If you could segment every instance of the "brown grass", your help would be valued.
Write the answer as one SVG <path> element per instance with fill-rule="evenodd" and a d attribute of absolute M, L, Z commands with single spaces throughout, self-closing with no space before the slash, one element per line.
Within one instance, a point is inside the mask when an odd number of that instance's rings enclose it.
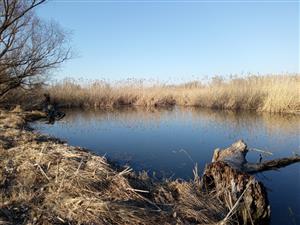
<path fill-rule="evenodd" d="M 81 148 L 69 146 L 56 139 L 40 135 L 27 130 L 26 120 L 42 116 L 40 112 L 26 113 L 17 108 L 14 112 L 0 111 L 0 224 L 130 224 L 216 224 L 224 218 L 228 210 L 217 197 L 201 191 L 199 180 L 185 182 L 176 180 L 170 181 L 154 182 L 144 173 L 138 175 L 131 172 L 128 167 L 118 171 L 110 166 L 105 158 L 93 154 Z"/>
<path fill-rule="evenodd" d="M 212 108 L 217 109 L 248 110 L 287 113 L 300 113 L 300 97 L 299 93 L 300 83 L 300 77 L 297 75 L 287 75 L 278 75 L 250 76 L 242 78 L 233 78 L 226 80 L 219 77 L 212 79 L 209 83 L 203 84 L 197 81 L 179 85 L 169 85 L 157 83 L 147 84 L 140 81 L 130 81 L 111 84 L 104 81 L 84 82 L 80 82 L 72 80 L 67 80 L 50 86 L 48 90 L 56 102 L 68 107 L 80 107 L 111 108 L 126 105 L 149 107 L 158 107 L 179 105 L 184 106 L 191 106 Z"/>

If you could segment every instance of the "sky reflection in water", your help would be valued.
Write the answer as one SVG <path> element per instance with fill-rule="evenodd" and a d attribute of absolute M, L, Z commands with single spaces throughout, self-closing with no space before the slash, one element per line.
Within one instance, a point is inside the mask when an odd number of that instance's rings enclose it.
<path fill-rule="evenodd" d="M 228 146 L 238 139 L 243 139 L 250 148 L 257 148 L 273 152 L 273 156 L 264 158 L 268 159 L 288 156 L 294 153 L 300 154 L 300 146 L 299 133 L 300 117 L 291 115 L 287 116 L 273 115 L 266 113 L 255 114 L 247 112 L 237 113 L 226 111 L 201 110 L 192 108 L 187 109 L 159 110 L 126 109 L 109 111 L 66 111 L 67 115 L 63 120 L 51 125 L 39 123 L 34 125 L 37 130 L 66 140 L 71 144 L 85 147 L 101 155 L 105 154 L 108 158 L 121 164 L 128 164 L 136 170 L 146 170 L 158 177 L 171 177 L 188 179 L 192 177 L 192 170 L 196 162 L 202 172 L 205 164 L 211 161 L 213 150 L 218 147 L 223 148 Z M 264 183 L 268 189 L 272 212 L 272 225 L 300 224 L 300 165 L 296 164 L 277 171 L 264 172 L 258 176 Z M 248 161 L 256 161 L 260 158 L 256 152 L 249 152 Z"/>

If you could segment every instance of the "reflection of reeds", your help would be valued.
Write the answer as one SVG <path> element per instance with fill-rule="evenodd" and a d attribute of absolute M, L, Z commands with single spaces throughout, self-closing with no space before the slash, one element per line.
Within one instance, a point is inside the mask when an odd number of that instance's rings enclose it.
<path fill-rule="evenodd" d="M 130 81 L 111 84 L 104 81 L 85 82 L 81 83 L 73 80 L 68 80 L 52 85 L 48 90 L 57 102 L 70 107 L 83 107 L 110 108 L 122 105 L 130 105 L 150 107 L 170 106 L 174 105 L 193 106 L 205 107 L 219 109 L 231 109 L 235 110 L 246 109 L 258 111 L 279 112 L 300 112 L 300 103 L 299 92 L 300 78 L 296 75 L 270 75 L 268 76 L 252 76 L 241 78 L 233 78 L 229 80 L 225 80 L 221 78 L 216 78 L 206 84 L 202 84 L 199 82 L 192 82 L 181 85 L 169 85 L 157 83 L 153 84 L 146 84 L 141 81 Z"/>
<path fill-rule="evenodd" d="M 236 112 L 229 110 L 223 110 L 223 111 L 203 109 L 191 108 L 192 115 L 195 122 L 201 118 L 209 123 L 212 122 L 217 122 L 223 126 L 230 126 L 234 129 L 243 129 L 254 133 L 263 128 L 267 130 L 268 133 L 273 134 L 279 131 L 283 131 L 291 135 L 299 133 L 299 129 L 300 119 L 299 115 L 289 114 L 282 115 L 278 114 L 274 114 L 263 112 L 256 113 L 246 112 Z"/>
<path fill-rule="evenodd" d="M 74 109 L 65 111 L 67 115 L 65 121 L 70 122 L 83 119 L 84 124 L 90 123 L 88 126 L 92 126 L 97 121 L 114 121 L 121 125 L 134 128 L 153 127 L 158 127 L 162 125 L 167 121 L 172 119 L 180 122 L 195 129 L 200 128 L 202 129 L 215 126 L 213 124 L 219 124 L 223 127 L 229 127 L 233 130 L 245 130 L 250 133 L 257 133 L 258 130 L 264 129 L 271 135 L 279 131 L 287 133 L 289 135 L 297 135 L 299 132 L 300 116 L 291 114 L 284 115 L 276 114 L 272 114 L 264 112 L 257 113 L 245 112 L 237 112 L 230 110 L 221 110 L 203 109 L 192 107 L 177 107 L 174 109 L 156 109 L 148 110 L 141 107 L 127 107 L 112 111 L 102 110 L 86 110 L 83 114 L 80 109 L 77 113 Z"/>

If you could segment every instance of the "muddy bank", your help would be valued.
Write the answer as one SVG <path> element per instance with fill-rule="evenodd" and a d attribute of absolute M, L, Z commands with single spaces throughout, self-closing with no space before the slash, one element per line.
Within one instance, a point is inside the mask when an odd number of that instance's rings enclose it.
<path fill-rule="evenodd" d="M 34 133 L 30 129 L 27 122 L 42 117 L 40 112 L 24 112 L 20 110 L 13 112 L 1 111 L 0 118 L 0 156 L 1 160 L 0 171 L 0 224 L 153 224 L 157 223 L 166 224 L 216 224 L 223 220 L 229 210 L 214 194 L 201 192 L 199 179 L 187 182 L 177 180 L 171 181 L 153 182 L 145 173 L 135 174 L 128 168 L 116 169 L 112 168 L 105 158 L 95 155 L 84 149 L 71 146 L 57 139 Z"/>

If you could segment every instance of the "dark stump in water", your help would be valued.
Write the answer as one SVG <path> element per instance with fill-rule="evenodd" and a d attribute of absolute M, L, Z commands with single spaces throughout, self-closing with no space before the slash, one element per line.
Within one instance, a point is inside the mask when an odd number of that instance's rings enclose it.
<path fill-rule="evenodd" d="M 238 221 L 243 224 L 250 224 L 265 225 L 270 223 L 270 207 L 266 189 L 262 183 L 258 181 L 251 174 L 281 167 L 300 161 L 300 156 L 296 155 L 291 157 L 266 161 L 258 163 L 249 163 L 246 159 L 246 155 L 248 151 L 247 146 L 241 139 L 228 148 L 223 150 L 215 149 L 212 161 L 205 169 L 202 180 L 202 184 L 205 191 L 213 192 L 231 209 L 230 211 L 224 220 L 224 224 L 231 221 Z"/>

